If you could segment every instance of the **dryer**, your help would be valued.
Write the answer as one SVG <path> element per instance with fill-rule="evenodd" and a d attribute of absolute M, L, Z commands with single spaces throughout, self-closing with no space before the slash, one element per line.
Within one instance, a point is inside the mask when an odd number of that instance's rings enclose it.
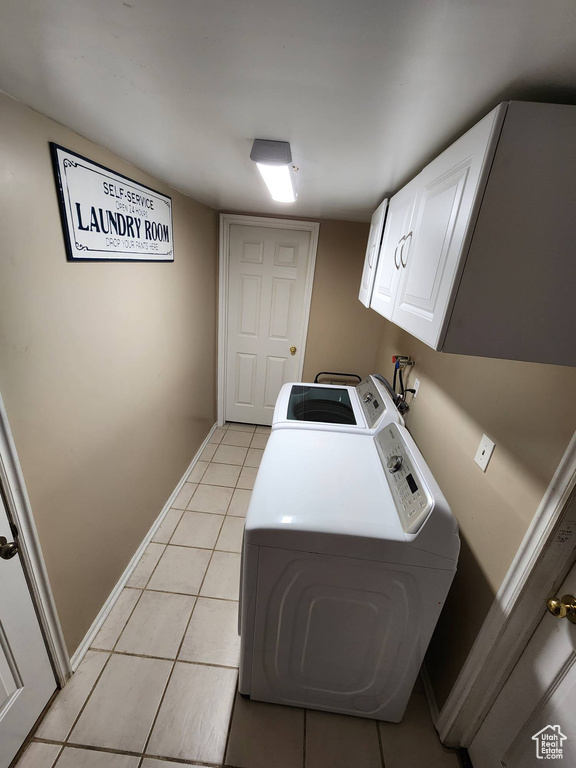
<path fill-rule="evenodd" d="M 398 722 L 402 717 L 456 569 L 459 547 L 458 527 L 448 505 L 411 436 L 402 425 L 390 423 L 372 439 L 357 433 L 279 429 L 271 433 L 260 467 L 247 514 L 242 560 L 240 617 L 241 651 L 239 692 L 258 700 Z"/>
<path fill-rule="evenodd" d="M 386 424 L 392 422 L 405 424 L 385 384 L 374 374 L 367 377 L 355 387 L 350 386 L 292 382 L 283 385 L 277 399 L 273 415 L 272 430 L 283 429 L 318 430 L 374 435 Z"/>

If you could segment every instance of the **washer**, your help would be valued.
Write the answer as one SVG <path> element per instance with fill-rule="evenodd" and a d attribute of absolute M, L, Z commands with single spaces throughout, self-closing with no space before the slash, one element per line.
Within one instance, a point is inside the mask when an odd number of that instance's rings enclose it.
<path fill-rule="evenodd" d="M 239 691 L 253 699 L 398 722 L 402 717 L 456 569 L 459 548 L 458 525 L 421 454 L 407 430 L 400 424 L 389 424 L 372 439 L 358 433 L 280 429 L 272 432 L 263 457 L 247 514 L 243 548 L 240 606 L 241 653 Z"/>
<path fill-rule="evenodd" d="M 404 425 L 404 421 L 384 383 L 373 374 L 361 381 L 357 387 L 308 383 L 291 382 L 282 386 L 275 406 L 272 423 L 272 430 L 285 429 L 320 430 L 374 435 L 384 426 L 392 421 Z"/>

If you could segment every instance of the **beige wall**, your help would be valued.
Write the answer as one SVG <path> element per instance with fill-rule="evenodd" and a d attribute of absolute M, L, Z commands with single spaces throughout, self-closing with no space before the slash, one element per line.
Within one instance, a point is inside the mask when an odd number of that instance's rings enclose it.
<path fill-rule="evenodd" d="M 1 95 L 0 100 L 1 213 L 0 256 L 0 386 L 22 466 L 61 622 L 70 652 L 74 651 L 215 420 L 216 274 L 217 212 L 174 191 L 67 129 Z M 48 144 L 52 140 L 173 197 L 175 263 L 67 263 Z"/>
<path fill-rule="evenodd" d="M 391 354 L 410 354 L 417 363 L 410 378 L 420 378 L 421 386 L 407 417 L 407 424 L 435 475 L 459 522 L 462 546 L 457 575 L 427 656 L 427 665 L 439 705 L 443 703 L 467 655 L 546 489 L 576 427 L 576 368 L 442 354 L 432 350 L 382 318 L 382 334 L 375 368 L 388 377 L 392 376 Z M 486 473 L 482 472 L 473 459 L 483 432 L 497 444 Z"/>
<path fill-rule="evenodd" d="M 312 381 L 318 371 L 336 371 L 356 373 L 363 377 L 372 371 L 375 347 L 380 333 L 380 318 L 376 313 L 364 307 L 357 299 L 369 230 L 369 224 L 321 220 L 303 375 L 303 381 Z"/>

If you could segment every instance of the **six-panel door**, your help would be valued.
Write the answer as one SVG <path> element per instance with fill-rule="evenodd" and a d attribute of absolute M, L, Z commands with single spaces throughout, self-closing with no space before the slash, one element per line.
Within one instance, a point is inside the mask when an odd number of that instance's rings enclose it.
<path fill-rule="evenodd" d="M 304 340 L 306 280 L 310 254 L 310 231 L 239 225 L 231 225 L 230 231 L 226 373 L 225 419 L 232 421 L 270 425 L 276 400 L 281 387 L 284 383 L 298 379 L 299 368 Z"/>

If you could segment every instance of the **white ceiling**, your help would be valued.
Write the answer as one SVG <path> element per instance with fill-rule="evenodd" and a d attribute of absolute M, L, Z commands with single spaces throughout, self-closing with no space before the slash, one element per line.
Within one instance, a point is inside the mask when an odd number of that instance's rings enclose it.
<path fill-rule="evenodd" d="M 220 209 L 366 221 L 385 193 L 395 190 L 433 156 L 502 99 L 516 98 L 576 103 L 576 2 L 570 0 L 157 0 L 2 0 L 0 11 L 0 89 L 98 143 L 187 194 Z M 298 202 L 290 206 L 271 202 L 249 154 L 254 137 L 291 141 L 294 162 L 300 166 Z"/>

